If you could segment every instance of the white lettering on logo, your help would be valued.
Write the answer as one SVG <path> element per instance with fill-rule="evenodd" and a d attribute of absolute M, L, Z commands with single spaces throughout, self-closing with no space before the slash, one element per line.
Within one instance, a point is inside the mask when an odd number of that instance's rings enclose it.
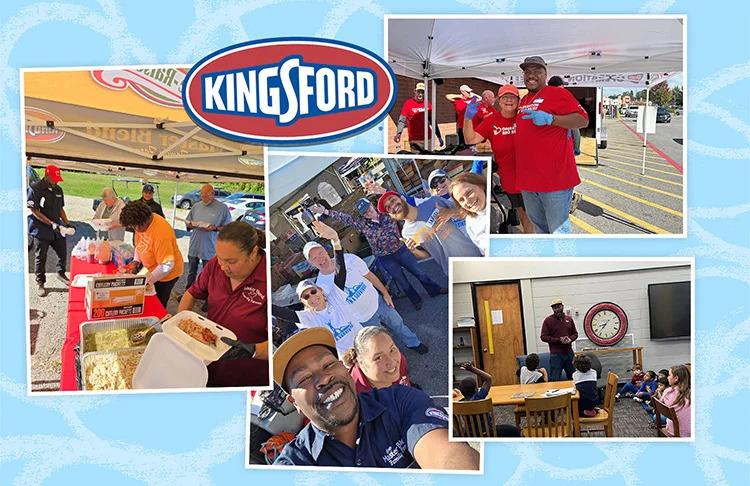
<path fill-rule="evenodd" d="M 303 117 L 365 108 L 376 102 L 377 86 L 375 73 L 369 69 L 304 63 L 302 57 L 297 56 L 286 59 L 278 65 L 252 68 L 229 72 L 202 74 L 203 89 L 203 109 L 208 112 L 275 118 L 279 125 L 288 125 Z"/>

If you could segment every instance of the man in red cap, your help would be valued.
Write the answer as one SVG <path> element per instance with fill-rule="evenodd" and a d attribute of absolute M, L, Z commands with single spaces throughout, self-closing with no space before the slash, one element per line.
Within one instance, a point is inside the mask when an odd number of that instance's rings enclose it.
<path fill-rule="evenodd" d="M 408 134 L 410 146 L 413 144 L 423 145 L 425 136 L 424 131 L 424 118 L 425 114 L 424 101 L 425 84 L 421 82 L 416 84 L 413 97 L 407 100 L 404 104 L 399 117 L 397 127 L 397 132 L 393 139 L 396 144 L 400 143 L 401 135 L 405 126 L 408 130 Z M 428 103 L 427 109 L 428 125 L 427 139 L 430 140 L 432 136 L 432 131 L 430 119 L 432 108 L 432 104 Z M 440 133 L 439 127 L 436 127 L 436 133 L 440 145 L 443 146 L 443 140 Z"/>
<path fill-rule="evenodd" d="M 68 286 L 69 281 L 65 273 L 67 258 L 66 232 L 64 227 L 70 226 L 67 216 L 64 210 L 64 194 L 58 183 L 63 181 L 59 167 L 52 165 L 47 165 L 44 178 L 31 184 L 27 191 L 27 207 L 31 213 L 28 217 L 28 223 L 29 235 L 34 238 L 35 250 L 35 275 L 38 288 L 37 292 L 40 297 L 47 296 L 47 291 L 45 287 L 46 279 L 46 267 L 47 253 L 50 245 L 58 256 L 57 269 L 58 279 Z"/>

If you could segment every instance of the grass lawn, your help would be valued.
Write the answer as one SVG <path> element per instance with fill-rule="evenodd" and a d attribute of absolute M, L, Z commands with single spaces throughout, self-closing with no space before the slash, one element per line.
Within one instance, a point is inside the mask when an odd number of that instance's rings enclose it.
<path fill-rule="evenodd" d="M 93 199 L 100 198 L 102 188 L 113 186 L 119 197 L 128 197 L 132 200 L 141 198 L 142 182 L 123 182 L 117 181 L 113 183 L 114 176 L 100 174 L 70 171 L 62 170 L 62 176 L 64 180 L 61 184 L 65 194 Z M 172 180 L 164 180 L 155 179 L 147 181 L 158 188 L 154 197 L 159 199 L 163 208 L 172 208 L 172 198 L 177 182 Z M 181 194 L 200 188 L 203 184 L 197 183 L 180 182 L 178 189 Z M 233 192 L 243 190 L 238 183 L 218 183 L 213 186 Z M 43 175 L 43 170 L 37 170 L 38 174 Z M 136 180 L 134 177 L 129 180 Z M 263 192 L 261 187 L 259 192 Z"/>

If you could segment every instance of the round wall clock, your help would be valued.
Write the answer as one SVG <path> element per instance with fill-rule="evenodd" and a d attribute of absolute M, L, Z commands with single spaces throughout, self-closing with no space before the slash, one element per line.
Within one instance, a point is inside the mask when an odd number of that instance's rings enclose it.
<path fill-rule="evenodd" d="M 611 346 L 618 343 L 626 334 L 628 327 L 628 320 L 627 316 L 621 307 L 611 302 L 601 302 L 591 307 L 586 314 L 584 320 L 584 328 L 586 336 L 594 343 L 600 346 Z"/>

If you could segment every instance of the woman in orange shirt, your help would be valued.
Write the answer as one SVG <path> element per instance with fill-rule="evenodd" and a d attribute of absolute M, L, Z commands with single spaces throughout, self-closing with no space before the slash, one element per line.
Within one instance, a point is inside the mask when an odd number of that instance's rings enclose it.
<path fill-rule="evenodd" d="M 128 272 L 134 272 L 140 262 L 149 272 L 147 282 L 154 284 L 156 294 L 162 305 L 166 308 L 172 289 L 183 272 L 184 265 L 183 258 L 177 244 L 176 236 L 174 230 L 164 218 L 152 212 L 146 204 L 136 201 L 132 201 L 127 203 L 120 213 L 120 222 L 123 227 L 134 231 L 135 259 L 124 270 Z"/>

